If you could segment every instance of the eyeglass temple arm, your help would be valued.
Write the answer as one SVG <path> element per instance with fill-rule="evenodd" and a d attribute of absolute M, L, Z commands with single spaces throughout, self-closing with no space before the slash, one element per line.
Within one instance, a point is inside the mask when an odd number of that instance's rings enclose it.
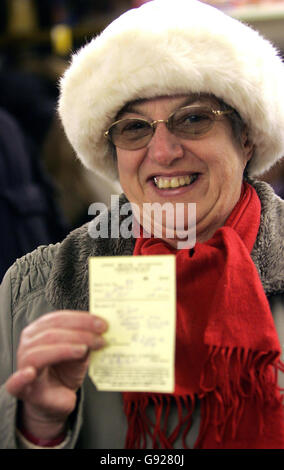
<path fill-rule="evenodd" d="M 226 114 L 230 114 L 233 113 L 233 110 L 212 110 L 214 109 L 211 110 L 214 115 L 219 116 Z"/>

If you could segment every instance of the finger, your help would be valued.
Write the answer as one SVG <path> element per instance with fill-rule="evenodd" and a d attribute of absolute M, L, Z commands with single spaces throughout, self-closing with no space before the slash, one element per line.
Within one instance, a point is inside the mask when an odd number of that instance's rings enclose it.
<path fill-rule="evenodd" d="M 89 348 L 87 349 L 95 350 L 101 347 L 105 344 L 105 340 L 98 334 L 87 331 L 77 330 L 71 330 L 59 328 L 60 329 L 52 328 L 38 332 L 33 336 L 28 335 L 24 335 L 21 339 L 20 346 L 18 352 L 18 356 L 22 355 L 24 351 L 28 348 L 33 348 L 39 345 L 48 345 L 55 344 L 53 345 L 64 344 L 84 344 Z"/>
<path fill-rule="evenodd" d="M 15 396 L 20 397 L 23 393 L 26 387 L 32 383 L 35 379 L 37 375 L 36 372 L 35 368 L 31 367 L 27 367 L 23 369 L 21 369 L 16 372 L 11 376 L 9 378 L 6 382 L 5 385 L 6 390 L 11 394 Z"/>
<path fill-rule="evenodd" d="M 19 368 L 25 368 L 31 366 L 35 368 L 36 370 L 40 370 L 46 367 L 64 362 L 77 360 L 81 360 L 86 356 L 88 349 L 86 345 L 82 344 L 62 344 L 58 345 L 44 345 L 35 347 L 28 350 L 23 354 L 19 360 Z"/>
<path fill-rule="evenodd" d="M 100 317 L 91 314 L 87 312 L 77 311 L 73 311 L 65 310 L 63 311 L 58 311 L 47 314 L 44 315 L 26 327 L 24 331 L 26 336 L 33 336 L 44 329 L 53 328 L 59 328 L 75 330 L 79 330 L 90 331 L 96 333 L 101 333 L 107 330 L 107 322 Z"/>

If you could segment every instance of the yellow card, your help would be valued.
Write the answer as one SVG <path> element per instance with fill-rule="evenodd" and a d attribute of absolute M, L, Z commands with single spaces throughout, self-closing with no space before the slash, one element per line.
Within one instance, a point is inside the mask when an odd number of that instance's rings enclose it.
<path fill-rule="evenodd" d="M 175 255 L 149 256 L 94 257 L 89 259 L 90 312 L 107 319 L 109 327 L 108 331 L 104 334 L 107 344 L 102 350 L 92 352 L 89 370 L 89 374 L 98 390 L 109 391 L 137 391 L 172 393 L 174 389 L 175 331 L 176 321 L 176 278 Z"/>

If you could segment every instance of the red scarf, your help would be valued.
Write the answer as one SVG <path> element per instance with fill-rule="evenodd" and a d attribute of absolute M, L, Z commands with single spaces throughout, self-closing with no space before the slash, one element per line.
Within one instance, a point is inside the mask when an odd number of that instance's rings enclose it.
<path fill-rule="evenodd" d="M 125 411 L 128 419 L 128 431 L 125 448 L 146 448 L 146 436 L 151 437 L 153 448 L 173 448 L 178 435 L 182 437 L 183 446 L 186 447 L 186 437 L 191 425 L 191 418 L 196 396 L 201 402 L 201 426 L 195 448 L 203 449 L 284 448 L 283 408 L 281 402 L 280 390 L 277 384 L 277 371 L 284 368 L 280 363 L 280 346 L 268 302 L 256 268 L 250 256 L 259 229 L 261 205 L 255 190 L 250 185 L 245 184 L 239 201 L 223 227 L 217 230 L 213 237 L 205 243 L 197 243 L 193 250 L 176 250 L 162 240 L 153 238 L 137 239 L 133 255 L 175 254 L 177 270 L 177 318 L 175 372 L 175 394 L 123 393 Z M 173 398 L 176 402 L 178 419 L 177 426 L 170 435 L 167 431 L 167 419 Z M 155 423 L 151 422 L 146 411 L 150 400 L 155 405 Z"/>

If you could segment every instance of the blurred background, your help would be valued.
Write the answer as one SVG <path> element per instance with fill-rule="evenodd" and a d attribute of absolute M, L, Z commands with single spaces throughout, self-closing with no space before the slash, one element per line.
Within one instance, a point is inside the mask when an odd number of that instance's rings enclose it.
<path fill-rule="evenodd" d="M 88 208 L 91 203 L 99 201 L 109 204 L 111 194 L 120 193 L 119 184 L 108 184 L 99 180 L 79 163 L 66 139 L 56 114 L 56 106 L 58 95 L 58 80 L 68 64 L 70 54 L 103 29 L 112 20 L 128 9 L 137 7 L 148 0 L 0 0 L 0 225 L 0 281 L 5 271 L 16 258 L 42 244 L 54 243 L 63 239 L 69 231 L 89 220 Z M 273 42 L 284 56 L 284 1 L 279 1 L 213 0 L 207 2 L 248 23 Z M 284 166 L 282 162 L 262 178 L 271 184 L 280 196 L 284 198 Z"/>

